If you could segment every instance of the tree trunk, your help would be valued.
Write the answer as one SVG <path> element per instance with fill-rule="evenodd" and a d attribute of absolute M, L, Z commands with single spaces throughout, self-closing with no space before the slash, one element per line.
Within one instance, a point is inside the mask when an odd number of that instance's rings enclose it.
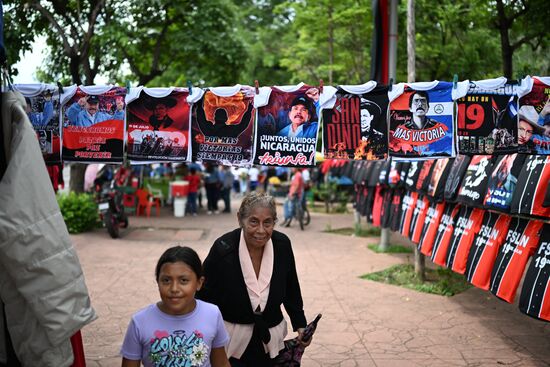
<path fill-rule="evenodd" d="M 415 81 L 416 77 L 415 58 L 415 5 L 414 0 L 407 0 L 407 51 L 408 55 L 407 62 L 407 82 L 411 83 Z M 414 253 L 415 257 L 415 274 L 421 281 L 425 281 L 425 257 L 418 249 L 416 245 Z M 416 225 L 422 225 L 421 223 Z"/>
<path fill-rule="evenodd" d="M 328 48 L 329 66 L 329 70 L 328 81 L 329 85 L 333 85 L 333 75 L 334 53 L 334 29 L 332 16 L 333 10 L 332 3 L 329 3 L 328 8 Z"/>
<path fill-rule="evenodd" d="M 388 228 L 382 228 L 381 231 L 380 242 L 378 246 L 378 249 L 382 252 L 387 252 L 389 247 L 390 229 Z"/>
<path fill-rule="evenodd" d="M 500 0 L 496 0 L 497 14 L 497 24 L 500 35 L 501 47 L 501 51 L 503 67 L 503 72 L 504 76 L 510 79 L 512 78 L 513 68 L 513 63 L 512 59 L 514 51 L 510 43 L 509 30 L 511 23 L 506 16 L 503 2 Z"/>
<path fill-rule="evenodd" d="M 80 193 L 84 192 L 84 182 L 85 172 L 88 164 L 76 163 L 71 163 L 70 170 L 70 183 L 69 187 L 70 191 L 74 191 L 75 192 Z"/>

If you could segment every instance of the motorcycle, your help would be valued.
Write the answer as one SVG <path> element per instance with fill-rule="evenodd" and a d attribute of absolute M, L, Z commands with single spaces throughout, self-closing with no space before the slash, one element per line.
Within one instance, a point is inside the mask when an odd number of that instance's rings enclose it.
<path fill-rule="evenodd" d="M 98 204 L 98 209 L 100 218 L 107 229 L 109 234 L 113 238 L 118 238 L 120 234 L 119 228 L 127 228 L 129 223 L 128 218 L 124 211 L 124 207 L 122 201 L 123 193 L 115 188 L 113 181 L 104 181 L 96 179 L 95 185 L 96 197 L 96 201 Z"/>

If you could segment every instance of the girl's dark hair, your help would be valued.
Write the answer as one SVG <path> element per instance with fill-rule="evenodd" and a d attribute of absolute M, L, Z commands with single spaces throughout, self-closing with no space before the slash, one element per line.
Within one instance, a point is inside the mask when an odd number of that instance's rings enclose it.
<path fill-rule="evenodd" d="M 166 263 L 182 262 L 189 266 L 193 270 L 197 276 L 197 278 L 201 278 L 203 275 L 203 269 L 201 261 L 197 253 L 190 247 L 175 246 L 166 250 L 160 257 L 156 266 L 155 273 L 155 278 L 158 282 L 161 267 Z"/>

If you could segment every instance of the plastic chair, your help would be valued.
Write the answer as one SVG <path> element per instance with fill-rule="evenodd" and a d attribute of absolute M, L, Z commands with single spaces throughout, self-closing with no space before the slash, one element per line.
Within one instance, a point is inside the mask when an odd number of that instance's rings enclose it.
<path fill-rule="evenodd" d="M 150 217 L 151 211 L 151 207 L 156 206 L 157 212 L 157 216 L 161 215 L 160 214 L 160 201 L 158 198 L 154 198 L 147 190 L 141 189 L 136 190 L 136 195 L 138 199 L 137 209 L 136 214 L 138 217 L 142 212 L 143 209 L 149 218 Z"/>
<path fill-rule="evenodd" d="M 159 188 L 154 188 L 149 184 L 151 183 L 146 183 L 147 189 L 153 197 L 154 198 L 160 200 L 161 207 L 162 206 L 164 206 L 165 199 L 161 189 Z"/>

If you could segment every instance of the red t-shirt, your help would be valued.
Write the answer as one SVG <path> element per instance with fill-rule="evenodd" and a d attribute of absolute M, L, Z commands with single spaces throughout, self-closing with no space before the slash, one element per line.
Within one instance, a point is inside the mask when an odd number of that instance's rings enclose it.
<path fill-rule="evenodd" d="M 200 178 L 198 175 L 194 174 L 195 175 L 187 175 L 185 178 L 185 180 L 189 182 L 189 193 L 195 193 L 198 191 L 200 183 Z"/>

